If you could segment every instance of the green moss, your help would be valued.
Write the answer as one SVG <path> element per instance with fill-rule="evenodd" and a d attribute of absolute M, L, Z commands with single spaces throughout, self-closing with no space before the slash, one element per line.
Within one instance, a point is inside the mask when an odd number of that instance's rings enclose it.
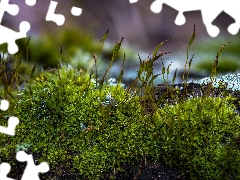
<path fill-rule="evenodd" d="M 233 112 L 234 107 L 227 101 L 230 97 L 225 100 L 221 98 L 212 98 L 194 98 L 178 104 L 174 106 L 167 105 L 161 109 L 157 109 L 157 124 L 158 128 L 156 131 L 158 145 L 167 156 L 160 157 L 171 164 L 174 162 L 189 170 L 192 179 L 219 179 L 225 177 L 226 179 L 231 178 L 235 179 L 240 177 L 239 165 L 240 159 L 240 150 L 237 140 L 240 134 L 240 117 Z"/>
<path fill-rule="evenodd" d="M 234 107 L 229 103 L 230 97 L 225 100 L 218 98 L 194 98 L 174 106 L 167 105 L 157 111 L 153 116 L 149 115 L 143 117 L 139 114 L 144 110 L 140 103 L 140 97 L 131 95 L 119 85 L 113 86 L 105 84 L 101 91 L 95 80 L 84 72 L 64 67 L 51 73 L 45 72 L 32 82 L 30 88 L 23 90 L 18 96 L 17 108 L 14 110 L 14 114 L 21 119 L 21 123 L 17 126 L 16 138 L 12 140 L 10 144 L 4 147 L 2 151 L 9 155 L 16 149 L 15 144 L 26 143 L 31 145 L 32 151 L 41 154 L 39 161 L 47 161 L 52 168 L 64 164 L 64 168 L 69 168 L 72 164 L 75 171 L 90 178 L 98 178 L 109 169 L 118 167 L 123 162 L 133 162 L 147 154 L 171 164 L 178 163 L 183 167 L 190 170 L 191 176 L 201 179 L 216 179 L 229 175 L 237 177 L 240 172 L 236 171 L 239 161 L 240 153 L 235 140 L 239 135 L 240 118 L 233 111 Z M 81 128 L 82 124 L 90 127 L 91 131 Z"/>
<path fill-rule="evenodd" d="M 13 153 L 14 144 L 19 144 L 23 142 L 31 144 L 33 152 L 40 153 L 42 157 L 40 160 L 48 162 L 52 168 L 56 167 L 59 163 L 64 163 L 74 159 L 74 165 L 80 172 L 85 171 L 84 176 L 88 171 L 96 175 L 96 171 L 100 172 L 103 166 L 97 163 L 101 163 L 104 161 L 97 159 L 90 159 L 93 161 L 92 166 L 85 166 L 86 162 L 81 160 L 89 155 L 96 148 L 89 148 L 89 145 L 93 145 L 94 141 L 98 142 L 98 150 L 100 154 L 105 153 L 109 164 L 115 156 L 119 158 L 123 157 L 127 157 L 131 154 L 140 151 L 143 141 L 140 137 L 139 143 L 135 138 L 134 143 L 130 138 L 128 142 L 126 139 L 132 137 L 139 138 L 139 132 L 143 133 L 143 130 L 139 131 L 140 125 L 144 129 L 144 124 L 139 124 L 139 115 L 141 107 L 138 101 L 139 97 L 131 98 L 131 94 L 127 93 L 120 85 L 115 86 L 105 85 L 102 91 L 96 87 L 93 79 L 84 72 L 77 71 L 63 66 L 60 70 L 53 73 L 42 73 L 38 79 L 32 82 L 30 88 L 26 89 L 15 95 L 19 98 L 15 105 L 14 115 L 21 119 L 21 123 L 17 127 L 16 139 L 2 149 L 8 155 Z M 86 125 L 92 129 L 93 133 L 87 132 L 81 128 L 82 124 Z M 121 141 L 117 140 L 119 136 L 123 136 Z M 118 131 L 124 128 L 125 132 Z M 104 148 L 109 149 L 106 153 Z M 132 147 L 126 148 L 132 144 Z M 137 144 L 138 148 L 133 144 Z M 71 165 L 66 163 L 67 166 Z"/>
<path fill-rule="evenodd" d="M 16 128 L 16 136 L 10 138 L 6 135 L 0 134 L 1 157 L 5 156 L 15 158 L 15 151 L 22 145 L 32 145 L 24 148 L 29 152 L 37 154 L 37 161 L 46 161 L 50 166 L 53 172 L 60 175 L 66 170 L 80 174 L 82 178 L 97 179 L 112 169 L 122 171 L 121 165 L 126 162 L 133 163 L 147 157 L 153 157 L 156 161 L 163 161 L 171 165 L 176 164 L 187 171 L 193 179 L 201 179 L 240 178 L 239 167 L 240 163 L 239 134 L 240 117 L 234 112 L 233 97 L 227 95 L 223 97 L 210 97 L 210 93 L 205 93 L 203 97 L 194 97 L 182 101 L 178 97 L 180 90 L 173 90 L 165 83 L 171 98 L 177 101 L 174 105 L 167 103 L 163 106 L 159 107 L 160 102 L 165 102 L 166 94 L 161 94 L 160 100 L 154 102 L 153 80 L 159 75 L 153 75 L 153 62 L 166 53 L 157 53 L 163 42 L 154 50 L 153 56 L 145 61 L 140 61 L 140 67 L 135 81 L 126 90 L 121 83 L 123 72 L 122 70 L 116 83 L 111 79 L 104 82 L 119 51 L 123 39 L 114 46 L 110 64 L 102 80 L 98 79 L 97 75 L 92 75 L 93 68 L 87 71 L 63 65 L 54 70 L 43 71 L 36 79 L 33 75 L 35 69 L 31 69 L 30 78 L 22 90 L 12 90 L 13 80 L 10 87 L 5 84 L 4 91 L 1 96 L 11 101 L 11 107 L 9 112 L 1 112 L 0 117 L 6 119 L 11 113 L 20 119 L 20 123 Z M 219 55 L 218 53 L 214 64 L 212 78 L 215 74 Z M 164 81 L 165 72 L 169 73 L 169 65 L 166 70 L 163 63 L 162 73 Z M 195 35 L 195 31 L 188 45 L 192 45 Z M 141 86 L 133 87 L 138 80 Z M 8 162 L 14 165 L 11 158 Z M 176 75 L 176 71 L 172 81 L 174 82 Z M 207 92 L 211 86 L 207 86 Z M 189 70 L 191 65 L 190 59 Z M 17 73 L 14 78 L 18 77 Z"/>

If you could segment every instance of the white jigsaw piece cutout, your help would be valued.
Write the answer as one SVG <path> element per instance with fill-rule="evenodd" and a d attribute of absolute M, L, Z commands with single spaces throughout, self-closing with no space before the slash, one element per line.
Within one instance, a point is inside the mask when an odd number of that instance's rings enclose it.
<path fill-rule="evenodd" d="M 19 151 L 18 153 L 17 151 L 16 159 L 19 161 L 23 162 L 27 161 L 27 165 L 23 174 L 21 180 L 40 180 L 38 174 L 40 173 L 38 172 L 44 173 L 48 172 L 50 170 L 49 166 L 46 162 L 42 162 L 42 163 L 36 166 L 34 162 L 33 157 L 31 154 L 27 154 L 27 153 L 23 151 Z"/>
<path fill-rule="evenodd" d="M 0 126 L 0 133 L 2 133 L 13 136 L 15 135 L 15 129 L 16 127 L 19 123 L 19 119 L 16 117 L 13 116 L 9 118 L 8 121 L 8 127 L 6 127 Z M 1 100 L 0 110 L 5 111 L 9 108 L 9 104 L 7 100 Z"/>
<path fill-rule="evenodd" d="M 65 19 L 64 15 L 60 14 L 55 14 L 55 10 L 57 6 L 58 2 L 54 1 L 51 1 L 49 7 L 45 20 L 47 21 L 51 21 L 55 22 L 58 26 L 62 26 L 64 24 L 65 20 Z M 76 16 L 80 16 L 82 12 L 82 9 L 77 7 L 75 7 L 73 6 L 71 10 L 72 15 Z"/>
<path fill-rule="evenodd" d="M 40 163 L 42 164 L 36 165 L 35 165 L 33 157 L 31 154 L 27 154 L 27 153 L 23 151 L 19 151 L 16 155 L 16 159 L 21 162 L 23 162 L 27 161 L 27 165 L 22 176 L 21 180 L 40 180 L 38 173 L 45 173 L 49 171 L 50 169 L 49 165 L 45 162 Z M 15 133 L 15 128 L 18 123 L 19 125 L 19 121 L 18 118 L 14 117 L 10 117 L 9 120 L 8 124 L 9 124 L 8 128 L 2 128 L 4 127 L 0 126 L 0 132 L 6 134 L 10 135 L 14 135 Z M 12 178 L 7 177 L 7 176 L 10 171 L 11 167 L 9 163 L 3 162 L 0 165 L 0 180 L 17 180 Z M 6 111 L 9 107 L 9 103 L 8 101 L 3 99 L 2 101 L 1 99 L 0 110 Z"/>
<path fill-rule="evenodd" d="M 27 161 L 27 165 L 22 176 L 21 180 L 40 180 L 38 173 L 45 173 L 49 171 L 50 170 L 49 165 L 45 162 L 40 163 L 42 164 L 36 165 L 35 164 L 33 158 L 34 157 L 30 154 L 27 154 L 27 153 L 23 151 L 19 151 L 16 155 L 16 159 L 21 162 L 23 162 Z M 0 165 L 0 180 L 16 180 L 8 177 L 7 176 L 7 175 L 10 171 L 11 166 L 7 163 L 3 162 Z"/>
<path fill-rule="evenodd" d="M 161 11 L 163 3 L 164 4 L 166 4 L 179 11 L 179 12 L 176 18 L 175 23 L 178 25 L 183 25 L 186 21 L 185 17 L 182 13 L 189 11 L 201 10 L 201 11 L 203 22 L 206 27 L 207 31 L 210 36 L 215 37 L 219 34 L 220 30 L 217 26 L 212 25 L 212 23 L 217 16 L 223 11 L 225 12 L 233 18 L 235 19 L 235 23 L 231 24 L 228 28 L 229 33 L 233 35 L 237 34 L 239 30 L 240 26 L 240 13 L 239 8 L 239 4 L 238 0 L 228 0 L 230 1 L 222 0 L 215 0 L 207 1 L 207 3 L 203 1 L 195 0 L 180 0 L 182 1 L 176 0 L 155 0 L 152 4 L 150 8 L 154 13 L 158 13 Z"/>
<path fill-rule="evenodd" d="M 237 34 L 240 28 L 240 4 L 239 0 L 211 0 L 207 1 L 193 0 L 156 0 L 151 4 L 150 8 L 152 12 L 156 13 L 160 13 L 162 9 L 162 5 L 165 4 L 175 9 L 179 12 L 175 20 L 175 24 L 178 25 L 183 25 L 186 21 L 185 17 L 182 13 L 190 11 L 202 10 L 201 11 L 203 22 L 209 35 L 212 37 L 216 37 L 219 33 L 220 31 L 218 27 L 213 25 L 212 24 L 212 23 L 219 14 L 223 11 L 232 17 L 235 21 L 236 22 L 228 26 L 228 32 L 233 35 Z M 138 2 L 138 0 L 129 0 L 130 3 L 134 3 Z"/>
<path fill-rule="evenodd" d="M 19 7 L 15 4 L 9 4 L 9 0 L 1 0 L 0 3 L 0 33 L 1 31 L 0 38 L 0 44 L 4 43 L 8 43 L 8 52 L 11 54 L 16 54 L 14 53 L 18 52 L 18 48 L 15 42 L 18 38 L 19 39 L 27 37 L 26 34 L 30 29 L 30 25 L 29 22 L 25 21 L 22 21 L 19 26 L 19 32 L 14 31 L 6 27 L 1 25 L 2 20 L 4 12 L 7 12 L 12 15 L 15 16 L 19 13 Z M 37 0 L 25 0 L 26 4 L 30 6 L 31 6 L 35 5 L 36 1 Z"/>
<path fill-rule="evenodd" d="M 34 6 L 36 4 L 36 0 L 25 0 L 25 3 L 29 6 Z"/>
<path fill-rule="evenodd" d="M 128 1 L 132 4 L 138 2 L 138 0 L 130 0 Z"/>
<path fill-rule="evenodd" d="M 0 3 L 0 33 L 1 31 L 0 38 L 0 44 L 7 43 L 8 43 L 8 50 L 9 54 L 14 54 L 18 52 L 18 47 L 15 42 L 17 39 L 21 39 L 27 37 L 27 33 L 30 29 L 31 27 L 28 21 L 22 21 L 19 26 L 19 32 L 14 31 L 6 27 L 1 25 L 2 19 L 5 11 L 14 16 L 16 16 L 19 12 L 19 7 L 15 4 L 9 4 L 9 0 L 1 0 Z M 58 26 L 60 26 L 64 24 L 65 18 L 63 15 L 54 13 L 57 6 L 58 2 L 54 1 L 50 1 L 50 3 L 48 11 L 46 17 L 46 21 L 51 21 L 55 22 Z M 75 7 L 73 6 L 71 10 L 72 15 L 76 16 L 80 16 L 82 12 L 82 8 Z M 36 0 L 25 0 L 25 3 L 29 6 L 33 6 L 36 4 Z"/>
<path fill-rule="evenodd" d="M 17 180 L 12 178 L 7 177 L 7 175 L 10 171 L 11 167 L 9 164 L 10 163 L 2 162 L 0 165 L 0 180 Z"/>

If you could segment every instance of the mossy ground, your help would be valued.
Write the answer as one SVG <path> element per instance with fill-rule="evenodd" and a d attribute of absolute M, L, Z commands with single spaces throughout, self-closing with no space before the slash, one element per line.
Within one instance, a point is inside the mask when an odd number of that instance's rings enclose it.
<path fill-rule="evenodd" d="M 162 162 L 180 167 L 183 173 L 188 174 L 191 179 L 233 179 L 240 178 L 239 166 L 240 162 L 239 136 L 240 117 L 234 110 L 233 99 L 237 105 L 238 101 L 226 92 L 222 91 L 224 97 L 211 97 L 211 82 L 206 86 L 203 95 L 187 98 L 184 94 L 188 88 L 183 82 L 183 90 L 173 88 L 164 83 L 165 90 L 158 94 L 152 84 L 157 75 L 152 74 L 153 62 L 165 53 L 156 54 L 163 43 L 156 48 L 152 57 L 143 62 L 141 60 L 137 79 L 130 86 L 125 89 L 121 86 L 122 72 L 115 84 L 105 82 L 108 73 L 121 45 L 122 39 L 113 49 L 112 59 L 104 77 L 100 81 L 93 72 L 91 68 L 88 72 L 66 66 L 60 66 L 53 72 L 42 72 L 37 78 L 33 78 L 33 74 L 36 67 L 32 69 L 29 79 L 22 90 L 13 90 L 11 84 L 5 84 L 1 97 L 10 100 L 11 108 L 6 112 L 1 112 L 1 119 L 5 120 L 11 115 L 17 116 L 20 120 L 20 124 L 16 127 L 16 135 L 12 137 L 1 134 L 1 153 L 0 157 L 13 165 L 12 177 L 19 177 L 20 171 L 24 169 L 24 165 L 20 165 L 14 160 L 16 151 L 21 149 L 33 154 L 37 163 L 45 161 L 51 166 L 51 172 L 41 175 L 42 180 L 70 174 L 77 179 L 87 178 L 92 179 L 99 179 L 105 175 L 108 179 L 117 178 L 117 171 L 121 171 L 123 163 L 128 163 L 132 164 L 141 160 L 152 159 L 156 162 Z M 213 68 L 213 74 L 216 73 L 218 58 L 221 54 L 219 52 Z M 188 45 L 190 46 L 194 38 L 195 31 Z M 1 121 L 1 125 L 6 125 L 6 121 Z M 114 169 L 114 174 L 107 174 Z M 165 74 L 165 67 L 163 67 L 163 74 Z M 140 82 L 137 86 L 136 81 Z"/>

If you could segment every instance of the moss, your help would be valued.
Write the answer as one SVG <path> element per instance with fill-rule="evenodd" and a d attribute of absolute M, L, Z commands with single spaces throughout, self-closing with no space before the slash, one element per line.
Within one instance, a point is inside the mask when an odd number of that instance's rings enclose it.
<path fill-rule="evenodd" d="M 32 145 L 26 149 L 30 153 L 34 154 L 38 162 L 47 161 L 55 175 L 60 175 L 64 173 L 71 173 L 80 174 L 81 178 L 97 179 L 112 169 L 122 172 L 122 164 L 126 162 L 133 163 L 150 156 L 157 161 L 163 161 L 171 165 L 176 164 L 190 174 L 192 179 L 201 179 L 240 178 L 239 165 L 239 117 L 235 110 L 235 98 L 226 92 L 223 83 L 214 93 L 220 97 L 211 97 L 212 81 L 205 86 L 195 83 L 189 83 L 190 93 L 185 82 L 180 87 L 175 89 L 175 85 L 162 84 L 162 88 L 156 90 L 153 86 L 153 80 L 159 75 L 153 75 L 153 62 L 168 53 L 157 53 L 163 42 L 154 50 L 152 58 L 140 62 L 140 67 L 135 81 L 125 89 L 121 83 L 123 72 L 122 70 L 116 84 L 111 78 L 105 83 L 105 78 L 111 68 L 112 64 L 118 53 L 123 39 L 115 44 L 110 64 L 103 78 L 99 80 L 96 74 L 92 75 L 92 70 L 77 69 L 63 65 L 54 70 L 43 71 L 36 79 L 33 75 L 35 69 L 33 68 L 30 75 L 30 79 L 22 90 L 13 90 L 5 84 L 4 91 L 1 95 L 12 102 L 9 112 L 0 112 L 0 117 L 7 118 L 11 113 L 18 117 L 21 123 L 16 127 L 16 137 L 9 137 L 0 133 L 1 157 L 11 157 L 8 162 L 16 166 L 13 161 L 16 149 L 20 145 Z M 213 75 L 215 74 L 219 55 L 218 53 L 213 69 Z M 169 66 L 166 70 L 163 63 L 162 74 L 164 79 L 165 70 L 169 75 Z M 195 36 L 195 31 L 188 45 L 190 46 Z M 176 79 L 176 70 L 172 81 Z M 137 81 L 141 83 L 135 87 Z M 12 85 L 14 81 L 9 84 Z"/>
<path fill-rule="evenodd" d="M 190 171 L 192 177 L 216 179 L 229 174 L 236 178 L 240 173 L 235 171 L 238 165 L 240 152 L 235 141 L 238 137 L 239 131 L 239 118 L 233 111 L 233 106 L 227 101 L 230 97 L 225 100 L 218 98 L 194 98 L 174 106 L 166 105 L 162 108 L 157 110 L 154 116 L 147 115 L 143 117 L 139 116 L 144 108 L 139 104 L 140 96 L 133 97 L 119 85 L 115 86 L 105 85 L 101 92 L 95 80 L 83 71 L 78 71 L 65 66 L 53 73 L 45 72 L 30 84 L 29 88 L 21 91 L 14 114 L 22 120 L 16 130 L 18 138 L 12 140 L 10 144 L 1 150 L 9 156 L 16 148 L 14 144 L 26 143 L 31 145 L 31 151 L 40 154 L 40 161 L 47 161 L 52 168 L 56 168 L 60 164 L 65 164 L 63 168 L 68 168 L 73 164 L 74 171 L 90 178 L 98 178 L 109 169 L 120 166 L 122 162 L 133 162 L 147 154 L 161 159 L 170 164 L 170 160 L 179 164 Z M 82 124 L 89 128 L 81 128 Z"/>
<path fill-rule="evenodd" d="M 102 91 L 96 87 L 93 79 L 84 72 L 80 72 L 63 66 L 61 70 L 52 73 L 44 72 L 41 76 L 31 83 L 28 89 L 22 90 L 18 95 L 14 94 L 19 98 L 15 105 L 15 109 L 13 113 L 22 121 L 16 128 L 16 139 L 2 149 L 7 155 L 13 153 L 14 144 L 26 143 L 31 144 L 33 152 L 40 153 L 42 157 L 40 160 L 48 162 L 53 169 L 60 163 L 65 163 L 67 167 L 71 164 L 66 164 L 74 158 L 73 164 L 81 173 L 85 168 L 84 175 L 91 169 L 92 175 L 96 175 L 103 166 L 97 163 L 102 163 L 102 160 L 91 158 L 92 166 L 85 166 L 85 162 L 80 159 L 85 158 L 95 149 L 88 146 L 94 144 L 93 139 L 98 142 L 98 146 L 97 151 L 104 153 L 108 161 L 113 159 L 115 154 L 119 158 L 123 157 L 125 158 L 137 151 L 140 151 L 143 141 L 140 137 L 139 143 L 135 139 L 135 143 L 139 146 L 138 150 L 134 144 L 131 148 L 124 149 L 128 146 L 133 143 L 132 140 L 126 142 L 126 138 L 133 137 L 139 137 L 136 133 L 139 129 L 139 116 L 141 105 L 138 103 L 139 97 L 131 98 L 131 94 L 127 93 L 120 85 L 115 86 L 105 85 Z M 119 135 L 123 135 L 122 141 L 117 140 Z M 89 126 L 89 129 L 81 129 L 83 125 Z M 105 152 L 102 148 L 108 148 L 111 151 Z M 118 129 L 125 130 L 124 135 Z M 93 133 L 86 133 L 90 128 Z M 145 128 L 142 123 L 141 128 Z"/>
<path fill-rule="evenodd" d="M 157 137 L 158 147 L 167 155 L 161 157 L 167 162 L 174 162 L 189 170 L 192 179 L 219 179 L 224 177 L 236 179 L 240 177 L 240 172 L 237 167 L 240 161 L 240 152 L 238 139 L 240 134 L 240 117 L 233 112 L 234 107 L 228 102 L 228 97 L 225 101 L 221 98 L 204 98 L 194 98 L 178 104 L 174 106 L 172 105 L 167 105 L 161 109 L 157 109 L 157 114 L 156 123 L 158 127 L 155 134 Z"/>

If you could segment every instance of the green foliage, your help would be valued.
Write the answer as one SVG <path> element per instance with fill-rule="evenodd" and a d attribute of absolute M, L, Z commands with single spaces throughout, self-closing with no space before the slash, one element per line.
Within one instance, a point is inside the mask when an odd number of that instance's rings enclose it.
<path fill-rule="evenodd" d="M 87 33 L 78 29 L 65 29 L 59 32 L 52 32 L 46 33 L 41 35 L 41 38 L 31 38 L 29 42 L 29 38 L 26 38 L 15 41 L 19 47 L 19 52 L 18 54 L 22 56 L 26 61 L 34 62 L 37 55 L 37 63 L 42 65 L 44 69 L 56 67 L 59 62 L 57 58 L 61 55 L 59 53 L 61 46 L 63 49 L 62 62 L 66 63 L 70 62 L 71 57 L 73 57 L 77 49 L 81 49 L 87 52 L 91 52 L 91 49 L 96 49 L 96 44 L 91 36 Z"/>
<path fill-rule="evenodd" d="M 16 107 L 14 111 L 14 115 L 21 119 L 21 123 L 16 127 L 16 139 L 11 141 L 11 143 L 5 147 L 11 152 L 13 151 L 12 147 L 19 142 L 27 142 L 31 144 L 33 152 L 41 153 L 42 158 L 39 160 L 48 162 L 53 169 L 58 164 L 75 159 L 74 163 L 77 169 L 81 170 L 85 169 L 85 173 L 92 171 L 96 173 L 96 165 L 102 162 L 97 159 L 91 159 L 94 163 L 86 168 L 83 161 L 77 161 L 83 157 L 82 153 L 90 154 L 92 150 L 88 148 L 94 138 L 101 146 L 108 149 L 113 149 L 110 160 L 115 157 L 127 157 L 140 151 L 143 141 L 141 137 L 137 142 L 138 133 L 144 133 L 144 129 L 139 132 L 139 115 L 141 106 L 138 102 L 138 98 L 132 98 L 120 85 L 112 86 L 103 85 L 103 90 L 97 89 L 93 79 L 90 79 L 90 76 L 82 72 L 62 66 L 62 68 L 52 73 L 45 72 L 38 78 L 31 83 L 31 87 L 22 91 L 18 94 L 19 98 L 16 102 Z M 93 128 L 93 132 L 84 133 L 81 128 L 81 124 L 85 124 Z M 122 141 L 118 140 L 119 135 L 123 136 Z M 130 137 L 135 137 L 135 140 L 126 140 Z M 125 132 L 118 131 L 125 128 Z M 126 146 L 132 145 L 133 146 L 126 149 Z M 97 167 L 104 168 L 100 164 Z M 141 128 L 145 128 L 143 123 Z M 109 95 L 111 100 L 109 102 Z"/>
<path fill-rule="evenodd" d="M 193 179 L 227 179 L 231 178 L 235 179 L 240 177 L 239 162 L 240 164 L 240 149 L 237 140 L 240 134 L 240 117 L 233 112 L 233 106 L 228 102 L 228 98 L 224 100 L 220 98 L 212 98 L 196 98 L 190 99 L 183 103 L 180 103 L 174 106 L 167 105 L 161 109 L 157 109 L 157 115 L 156 122 L 159 128 L 156 131 L 158 135 L 157 142 L 164 152 L 166 156 L 162 156 L 165 162 L 170 163 L 176 163 L 189 170 L 190 174 Z"/>
<path fill-rule="evenodd" d="M 220 67 L 219 69 L 219 73 L 223 74 L 224 73 L 235 72 L 240 69 L 239 56 L 234 55 L 224 54 L 220 59 L 218 67 Z M 197 63 L 195 66 L 196 70 L 199 71 L 203 70 L 208 73 L 210 73 L 212 69 L 212 61 L 210 61 L 214 56 L 214 54 L 210 55 L 204 56 L 198 61 L 202 63 Z"/>
<path fill-rule="evenodd" d="M 87 32 L 82 30 L 78 28 L 71 28 L 56 32 L 49 32 L 42 35 L 38 37 L 30 37 L 17 40 L 16 42 L 19 48 L 19 52 L 14 55 L 9 55 L 9 62 L 14 64 L 16 62 L 21 60 L 20 66 L 18 68 L 18 75 L 23 76 L 29 79 L 30 74 L 33 66 L 36 64 L 35 70 L 34 77 L 38 76 L 42 70 L 48 70 L 53 68 L 57 68 L 60 62 L 68 64 L 79 69 L 87 70 L 88 66 L 93 58 L 93 51 L 96 57 L 96 62 L 94 62 L 98 67 L 99 75 L 105 75 L 100 72 L 105 71 L 109 64 L 109 58 L 111 57 L 111 53 L 113 53 L 113 58 L 117 61 L 121 60 L 123 53 L 128 53 L 128 60 L 133 60 L 138 58 L 134 49 L 129 47 L 123 47 L 124 51 L 117 46 L 116 47 L 114 50 L 111 43 L 103 44 L 107 37 L 108 31 L 105 35 L 99 47 L 97 41 L 93 39 L 93 35 L 89 31 Z M 3 60 L 8 58 L 7 48 L 7 44 L 0 44 L 1 60 L 5 64 L 8 69 L 8 73 L 12 73 L 17 66 L 7 66 L 7 61 Z M 115 53 L 115 49 L 117 50 L 118 53 Z"/>
<path fill-rule="evenodd" d="M 164 77 L 165 73 L 169 74 L 170 64 L 166 69 L 163 63 L 162 72 L 163 79 L 172 99 L 177 101 L 176 105 L 171 105 L 167 103 L 162 107 L 158 106 L 162 102 L 166 102 L 166 94 L 161 94 L 160 100 L 156 101 L 154 97 L 154 89 L 153 82 L 159 74 L 153 75 L 153 62 L 169 52 L 157 53 L 164 42 L 154 50 L 152 58 L 148 58 L 144 61 L 140 60 L 140 65 L 136 79 L 126 90 L 121 83 L 123 74 L 124 58 L 121 72 L 116 82 L 107 76 L 120 51 L 123 38 L 113 47 L 108 66 L 102 79 L 98 79 L 97 63 L 108 33 L 107 30 L 98 47 L 90 43 L 85 49 L 93 47 L 92 53 L 94 64 L 87 69 L 78 67 L 77 63 L 73 69 L 70 64 L 64 65 L 66 59 L 61 50 L 59 59 L 57 54 L 51 54 L 51 58 L 55 57 L 57 69 L 47 70 L 35 76 L 38 71 L 37 62 L 33 61 L 28 71 L 29 77 L 25 78 L 19 75 L 22 60 L 15 61 L 15 70 L 11 79 L 6 81 L 6 63 L 1 58 L 1 69 L 0 74 L 4 80 L 4 91 L 0 92 L 1 97 L 9 100 L 11 104 L 10 109 L 6 112 L 0 112 L 0 119 L 4 119 L 3 125 L 7 125 L 6 119 L 12 114 L 20 119 L 20 123 L 16 128 L 16 134 L 13 138 L 0 133 L 1 157 L 12 157 L 16 151 L 23 150 L 37 154 L 40 162 L 46 160 L 55 174 L 61 174 L 67 169 L 90 179 L 98 179 L 109 170 L 113 169 L 122 172 L 121 164 L 127 162 L 133 163 L 147 156 L 153 157 L 157 161 L 162 160 L 171 165 L 176 164 L 190 174 L 192 179 L 233 179 L 240 178 L 239 133 L 240 118 L 234 111 L 233 101 L 237 100 L 230 96 L 219 98 L 213 98 L 206 92 L 203 97 L 194 98 L 183 101 L 175 96 L 175 92 L 167 84 Z M 72 32 L 66 31 L 66 36 L 56 36 L 59 44 L 63 42 L 69 45 L 70 54 L 77 53 L 75 48 L 68 43 L 78 44 L 77 40 L 72 36 Z M 217 72 L 218 58 L 222 52 L 223 48 L 218 51 L 212 70 L 211 82 L 207 84 L 207 92 L 209 92 L 215 76 Z M 187 63 L 190 69 L 193 56 L 188 63 L 188 52 L 195 37 L 195 27 L 194 32 L 189 42 L 185 67 Z M 13 85 L 20 86 L 19 81 L 25 81 L 24 88 L 13 89 Z M 53 45 L 49 40 L 47 47 L 43 52 L 50 51 Z M 33 59 L 31 53 L 26 59 Z M 176 80 L 176 70 L 172 81 Z M 29 43 L 29 51 L 33 48 Z M 184 89 L 188 85 L 184 81 Z M 83 43 L 88 43 L 88 38 L 86 42 L 82 39 Z M 218 86 L 225 86 L 221 82 Z M 140 82 L 139 87 L 135 82 Z M 34 44 L 34 48 L 40 48 Z M 178 89 L 176 93 L 180 95 Z"/>
<path fill-rule="evenodd" d="M 209 54 L 207 53 L 217 52 L 222 44 L 226 44 L 227 42 L 231 42 L 230 43 L 226 49 L 224 50 L 224 54 L 226 54 L 231 55 L 229 54 L 236 55 L 240 55 L 239 49 L 240 43 L 238 40 L 239 39 L 239 35 L 235 36 L 233 36 L 225 37 L 218 38 L 218 39 L 213 41 L 210 37 L 210 39 L 204 39 L 200 42 L 194 46 L 194 50 L 197 52 L 203 52 Z M 211 50 L 211 51 L 208 50 L 212 49 Z"/>
<path fill-rule="evenodd" d="M 240 69 L 239 58 L 240 60 L 240 54 L 239 47 L 240 49 L 240 44 L 238 40 L 239 36 L 235 37 L 221 38 L 219 38 L 215 41 L 209 40 L 203 40 L 194 47 L 193 50 L 197 55 L 197 59 L 196 62 L 193 67 L 195 71 L 202 72 L 211 73 L 212 67 L 212 61 L 211 61 L 215 56 L 215 52 L 218 52 L 220 46 L 227 43 L 228 42 L 230 42 L 224 50 L 224 54 L 219 59 L 218 68 L 219 68 L 218 72 L 222 74 L 231 72 L 235 72 Z"/>

